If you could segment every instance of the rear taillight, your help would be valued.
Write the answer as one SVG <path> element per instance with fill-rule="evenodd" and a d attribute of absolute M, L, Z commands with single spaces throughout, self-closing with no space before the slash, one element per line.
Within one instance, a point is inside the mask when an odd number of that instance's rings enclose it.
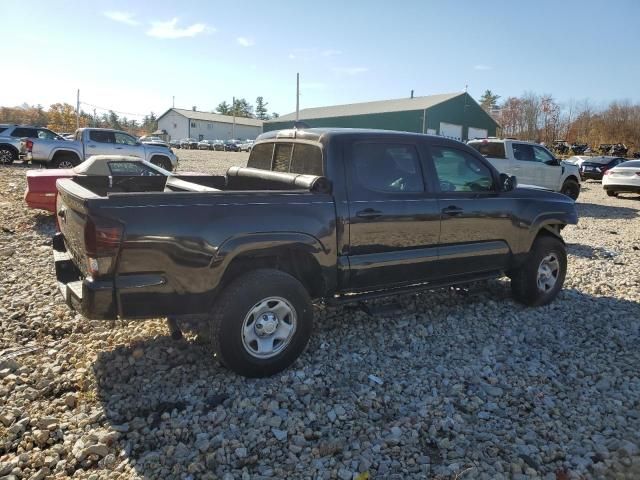
<path fill-rule="evenodd" d="M 603 174 L 606 175 L 610 174 L 610 170 L 604 170 Z"/>
<path fill-rule="evenodd" d="M 26 143 L 26 147 L 28 152 L 32 152 L 34 142 L 31 140 L 27 140 Z"/>
<path fill-rule="evenodd" d="M 116 257 L 120 246 L 123 233 L 123 226 L 119 223 L 114 221 L 101 218 L 95 218 L 89 217 L 85 225 L 84 236 L 85 249 L 87 256 L 87 266 L 89 273 L 93 276 L 98 276 L 107 274 L 112 272 Z"/>
<path fill-rule="evenodd" d="M 123 228 L 120 223 L 110 220 L 99 218 L 95 218 L 89 217 L 85 225 L 84 235 L 86 254 L 93 257 L 107 256 L 112 255 L 117 253 L 123 233 Z"/>

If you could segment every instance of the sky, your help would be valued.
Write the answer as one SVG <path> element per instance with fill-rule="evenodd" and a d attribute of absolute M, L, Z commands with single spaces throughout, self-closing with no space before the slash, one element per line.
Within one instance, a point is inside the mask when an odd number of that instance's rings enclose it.
<path fill-rule="evenodd" d="M 487 88 L 504 98 L 528 92 L 549 93 L 561 102 L 589 100 L 598 107 L 614 100 L 640 101 L 640 0 L 580 1 L 508 1 L 352 0 L 312 2 L 296 1 L 130 1 L 118 0 L 53 2 L 42 0 L 0 0 L 2 63 L 15 72 L 0 81 L 0 105 L 74 103 L 79 88 L 83 111 L 112 109 L 134 119 L 149 112 L 162 113 L 171 107 L 175 96 L 175 107 L 212 111 L 221 101 L 243 96 L 253 105 L 257 96 L 264 96 L 270 112 L 285 114 L 294 111 L 296 73 L 300 72 L 300 108 L 407 97 L 413 89 L 416 96 L 467 91 L 477 100 Z"/>

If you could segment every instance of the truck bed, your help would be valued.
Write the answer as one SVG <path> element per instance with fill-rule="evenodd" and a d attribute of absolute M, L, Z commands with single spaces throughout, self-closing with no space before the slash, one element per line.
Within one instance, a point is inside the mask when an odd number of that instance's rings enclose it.
<path fill-rule="evenodd" d="M 65 271 L 67 302 L 92 318 L 126 318 L 207 313 L 224 272 L 234 254 L 242 253 L 244 246 L 258 256 L 277 245 L 279 240 L 291 242 L 292 237 L 302 248 L 313 252 L 319 265 L 333 265 L 330 281 L 335 282 L 336 248 L 335 207 L 330 184 L 324 177 L 236 168 L 230 170 L 225 177 L 189 178 L 189 182 L 170 176 L 165 185 L 154 177 L 132 177 L 127 190 L 116 189 L 104 179 L 63 179 L 58 181 L 59 198 L 57 208 L 62 239 L 54 244 L 58 254 L 56 269 Z M 87 251 L 88 231 L 109 250 L 108 255 L 92 245 L 93 253 Z M 220 188 L 195 183 L 203 182 Z"/>

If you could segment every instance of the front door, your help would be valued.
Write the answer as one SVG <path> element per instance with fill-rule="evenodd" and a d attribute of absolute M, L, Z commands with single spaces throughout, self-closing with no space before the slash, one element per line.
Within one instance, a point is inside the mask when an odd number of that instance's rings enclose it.
<path fill-rule="evenodd" d="M 344 287 L 349 290 L 367 290 L 382 286 L 408 284 L 430 279 L 434 276 L 433 267 L 437 261 L 440 218 L 437 199 L 425 186 L 419 146 L 415 143 L 385 139 L 378 141 L 355 142 L 345 145 L 345 156 L 347 163 L 349 214 L 349 226 L 350 242 L 348 255 L 350 266 L 349 280 Z"/>
<path fill-rule="evenodd" d="M 539 170 L 540 186 L 556 191 L 560 190 L 560 182 L 562 175 L 562 168 L 560 164 L 551 153 L 541 146 L 533 146 L 534 156 L 536 162 L 536 166 Z"/>
<path fill-rule="evenodd" d="M 122 132 L 115 132 L 115 150 L 116 154 L 121 155 L 125 155 L 138 157 L 144 159 L 144 146 L 140 143 L 132 136 Z"/>
<path fill-rule="evenodd" d="M 479 158 L 464 150 L 452 146 L 435 144 L 430 147 L 432 163 L 428 168 L 433 168 L 440 191 L 438 195 L 441 220 L 438 267 L 437 272 L 440 279 L 470 274 L 503 270 L 506 266 L 510 256 L 510 249 L 506 240 L 513 230 L 509 202 L 500 196 L 497 183 L 485 159 Z"/>

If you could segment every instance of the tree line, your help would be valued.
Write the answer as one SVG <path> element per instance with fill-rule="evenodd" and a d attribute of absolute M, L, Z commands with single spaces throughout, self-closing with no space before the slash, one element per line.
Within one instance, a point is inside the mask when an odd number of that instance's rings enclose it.
<path fill-rule="evenodd" d="M 53 131 L 61 133 L 74 132 L 76 128 L 76 112 L 75 107 L 67 103 L 57 103 L 50 106 L 46 111 L 42 105 L 33 106 L 26 104 L 16 107 L 0 107 L 0 123 L 23 124 L 38 126 L 45 126 Z M 81 110 L 79 117 L 79 127 L 86 127 L 109 128 L 127 131 L 136 135 L 140 135 L 157 130 L 157 116 L 152 112 L 144 117 L 141 121 L 134 119 L 129 119 L 125 116 L 121 116 L 111 110 L 106 113 L 98 114 L 94 112 L 93 114 Z"/>
<path fill-rule="evenodd" d="M 30 105 L 26 103 L 16 107 L 0 107 L 0 123 L 21 124 L 40 126 L 45 126 L 53 131 L 61 133 L 74 132 L 76 128 L 76 111 L 73 105 L 66 103 L 53 103 L 47 110 L 41 105 Z M 109 128 L 126 131 L 135 135 L 149 134 L 158 129 L 157 116 L 152 111 L 141 120 L 127 118 L 112 110 L 105 113 L 87 112 L 81 109 L 79 117 L 79 127 L 86 127 Z M 230 104 L 225 101 L 221 102 L 213 113 L 266 120 L 279 117 L 276 112 L 269 114 L 267 107 L 268 103 L 260 96 L 256 98 L 255 107 L 243 98 L 236 99 Z"/>
<path fill-rule="evenodd" d="M 555 141 L 565 141 L 569 143 L 583 143 L 595 147 L 601 144 L 611 144 L 622 143 L 636 151 L 640 151 L 640 104 L 627 100 L 613 101 L 606 106 L 598 108 L 588 100 L 560 103 L 550 94 L 537 94 L 529 91 L 518 97 L 512 96 L 500 101 L 501 97 L 490 90 L 486 90 L 479 100 L 480 105 L 495 118 L 501 126 L 501 136 L 540 142 L 550 145 Z"/>
<path fill-rule="evenodd" d="M 242 98 L 232 100 L 231 105 L 226 101 L 222 101 L 216 108 L 215 112 L 223 115 L 227 115 L 250 118 L 254 118 L 262 120 L 267 120 L 279 117 L 279 114 L 274 112 L 269 115 L 267 107 L 268 102 L 265 102 L 264 97 L 260 96 L 256 97 L 255 109 L 246 99 Z"/>

